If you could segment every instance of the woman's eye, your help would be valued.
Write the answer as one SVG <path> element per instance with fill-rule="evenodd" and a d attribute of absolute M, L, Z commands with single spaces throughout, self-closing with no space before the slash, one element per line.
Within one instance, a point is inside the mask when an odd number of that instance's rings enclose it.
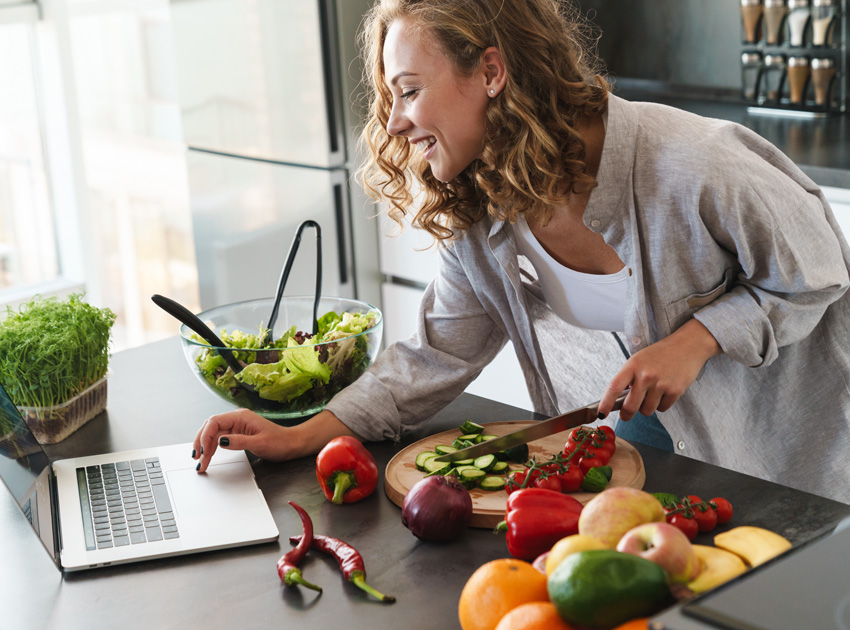
<path fill-rule="evenodd" d="M 416 89 L 411 89 L 401 93 L 400 96 L 401 98 L 406 99 L 411 97 L 416 93 Z"/>

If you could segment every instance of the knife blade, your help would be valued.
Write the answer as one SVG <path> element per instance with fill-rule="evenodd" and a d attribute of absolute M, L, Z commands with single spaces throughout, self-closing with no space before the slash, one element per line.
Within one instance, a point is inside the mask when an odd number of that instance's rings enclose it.
<path fill-rule="evenodd" d="M 471 459 L 517 446 L 585 424 L 589 424 L 598 420 L 598 405 L 600 401 L 591 404 L 531 425 L 497 438 L 492 439 L 454 452 L 436 457 L 433 461 L 444 462 L 452 462 L 465 459 Z M 611 411 L 620 410 L 628 392 L 624 391 L 615 401 Z"/>

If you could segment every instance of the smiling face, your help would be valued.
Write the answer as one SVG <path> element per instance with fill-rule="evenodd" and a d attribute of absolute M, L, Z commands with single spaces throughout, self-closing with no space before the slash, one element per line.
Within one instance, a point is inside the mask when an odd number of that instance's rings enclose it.
<path fill-rule="evenodd" d="M 434 37 L 428 32 L 415 28 L 409 18 L 394 21 L 386 34 L 383 53 L 385 80 L 393 96 L 392 110 L 387 125 L 389 135 L 405 137 L 430 165 L 433 175 L 442 182 L 451 181 L 483 153 L 485 133 L 485 114 L 490 97 L 485 65 L 468 76 L 460 75 L 448 58 L 443 55 Z"/>

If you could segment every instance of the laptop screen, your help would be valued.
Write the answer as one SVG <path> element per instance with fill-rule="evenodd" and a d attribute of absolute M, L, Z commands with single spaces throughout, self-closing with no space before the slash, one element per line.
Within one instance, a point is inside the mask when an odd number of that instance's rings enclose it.
<path fill-rule="evenodd" d="M 53 523 L 53 512 L 50 487 L 50 461 L 5 389 L 0 384 L 0 477 L 58 566 L 58 551 L 54 540 Z"/>

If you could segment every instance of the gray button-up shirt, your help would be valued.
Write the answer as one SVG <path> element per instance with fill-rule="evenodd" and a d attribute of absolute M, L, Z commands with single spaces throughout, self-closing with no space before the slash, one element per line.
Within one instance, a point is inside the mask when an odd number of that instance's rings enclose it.
<path fill-rule="evenodd" d="M 715 336 L 725 353 L 708 361 L 696 382 L 671 409 L 658 416 L 684 455 L 850 503 L 850 250 L 819 188 L 773 145 L 740 125 L 698 116 L 657 104 L 628 102 L 611 95 L 601 166 L 583 218 L 586 226 L 602 235 L 631 271 L 625 317 L 625 342 L 632 353 L 665 337 L 694 316 Z M 441 251 L 440 273 L 425 292 L 414 336 L 385 350 L 364 377 L 338 395 L 327 408 L 364 439 L 398 439 L 404 431 L 420 425 L 463 391 L 510 339 L 517 354 L 535 410 L 550 415 L 600 398 L 606 383 L 623 360 L 611 334 L 573 329 L 549 311 L 528 261 L 517 253 L 511 230 L 499 221 L 482 220 Z"/>

